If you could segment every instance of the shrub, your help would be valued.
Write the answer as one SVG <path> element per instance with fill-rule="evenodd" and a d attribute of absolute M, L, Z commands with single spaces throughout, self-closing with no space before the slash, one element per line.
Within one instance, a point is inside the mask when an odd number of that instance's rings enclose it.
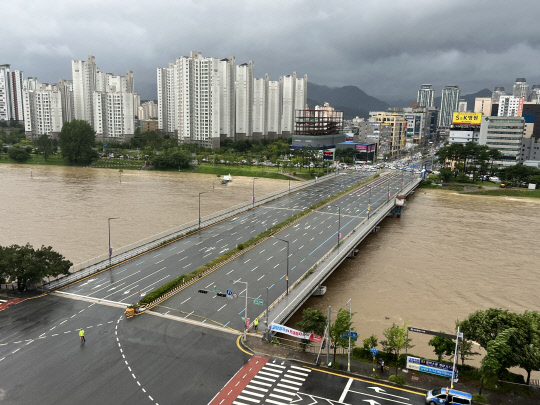
<path fill-rule="evenodd" d="M 244 245 L 245 244 L 241 243 L 237 245 L 238 250 L 240 250 L 244 249 Z"/>
<path fill-rule="evenodd" d="M 389 377 L 389 381 L 394 383 L 404 385 L 406 382 L 403 376 L 399 375 L 392 375 Z"/>
<path fill-rule="evenodd" d="M 483 403 L 487 404 L 488 403 L 487 398 L 485 395 L 477 394 L 473 394 L 472 399 L 474 404 L 475 403 Z"/>
<path fill-rule="evenodd" d="M 342 369 L 341 368 L 341 363 L 339 361 L 335 361 L 337 362 L 331 363 L 330 368 L 338 370 Z"/>

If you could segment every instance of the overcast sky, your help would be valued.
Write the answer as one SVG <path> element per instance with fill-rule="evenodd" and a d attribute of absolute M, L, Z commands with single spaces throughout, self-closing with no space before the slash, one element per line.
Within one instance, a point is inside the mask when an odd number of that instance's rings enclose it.
<path fill-rule="evenodd" d="M 101 71 L 124 75 L 127 69 L 134 71 L 135 89 L 145 99 L 156 99 L 156 67 L 162 67 L 193 50 L 201 51 L 204 56 L 223 58 L 235 55 L 237 64 L 254 60 L 255 77 L 262 77 L 268 71 L 271 81 L 295 71 L 300 75 L 307 73 L 310 82 L 330 86 L 356 85 L 369 94 L 387 101 L 398 99 L 414 99 L 421 84 L 432 83 L 438 96 L 445 84 L 459 85 L 463 95 L 496 86 L 511 86 L 516 77 L 525 77 L 530 85 L 540 84 L 540 3 L 536 0 L 449 0 L 372 0 L 330 1 L 310 0 L 234 1 L 138 0 L 122 1 L 24 0 L 14 1 L 4 0 L 1 6 L 0 38 L 0 64 L 9 63 L 12 69 L 24 70 L 24 77 L 35 76 L 42 82 L 57 82 L 59 78 L 71 79 L 71 59 L 86 60 L 88 55 L 94 55 Z"/>

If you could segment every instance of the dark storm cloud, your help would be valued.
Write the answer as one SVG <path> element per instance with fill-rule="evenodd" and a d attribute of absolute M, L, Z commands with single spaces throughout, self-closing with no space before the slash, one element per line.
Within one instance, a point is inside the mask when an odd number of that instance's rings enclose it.
<path fill-rule="evenodd" d="M 475 92 L 483 88 L 512 83 L 516 77 L 526 77 L 530 84 L 540 83 L 540 26 L 536 20 L 538 6 L 535 0 L 509 2 L 496 0 L 458 1 L 322 1 L 318 0 L 288 1 L 95 1 L 86 3 L 67 1 L 50 2 L 23 0 L 18 2 L 5 2 L 2 6 L 3 21 L 0 32 L 5 40 L 0 51 L 0 63 L 10 63 L 13 69 L 25 70 L 25 77 L 36 76 L 43 82 L 55 82 L 60 78 L 71 78 L 71 59 L 84 59 L 92 53 L 102 71 L 123 74 L 127 68 L 134 71 L 136 89 L 144 98 L 155 98 L 156 67 L 164 66 L 192 50 L 199 50 L 206 56 L 222 58 L 234 55 L 238 63 L 254 60 L 256 78 L 269 73 L 272 80 L 295 71 L 299 74 L 307 73 L 311 82 L 333 86 L 356 85 L 372 95 L 386 99 L 414 99 L 421 83 L 433 83 L 437 93 L 447 84 L 458 84 L 464 93 Z"/>

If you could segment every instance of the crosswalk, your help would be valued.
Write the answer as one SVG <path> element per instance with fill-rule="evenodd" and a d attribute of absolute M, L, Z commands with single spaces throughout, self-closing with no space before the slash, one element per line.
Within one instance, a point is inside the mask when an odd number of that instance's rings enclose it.
<path fill-rule="evenodd" d="M 297 397 L 297 393 L 308 376 L 311 370 L 296 366 L 279 364 L 275 361 L 268 362 L 263 366 L 232 403 L 236 405 L 262 404 L 283 405 L 288 405 Z"/>

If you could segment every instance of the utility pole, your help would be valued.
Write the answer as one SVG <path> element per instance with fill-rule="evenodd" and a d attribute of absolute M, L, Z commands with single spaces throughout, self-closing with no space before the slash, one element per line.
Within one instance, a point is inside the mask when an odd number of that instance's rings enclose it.
<path fill-rule="evenodd" d="M 350 314 L 349 321 L 349 329 L 348 338 L 349 342 L 348 351 L 348 366 L 347 371 L 350 372 L 350 366 L 351 346 L 351 318 L 352 316 L 351 311 L 352 303 L 350 298 L 346 305 L 349 305 L 349 316 Z"/>

